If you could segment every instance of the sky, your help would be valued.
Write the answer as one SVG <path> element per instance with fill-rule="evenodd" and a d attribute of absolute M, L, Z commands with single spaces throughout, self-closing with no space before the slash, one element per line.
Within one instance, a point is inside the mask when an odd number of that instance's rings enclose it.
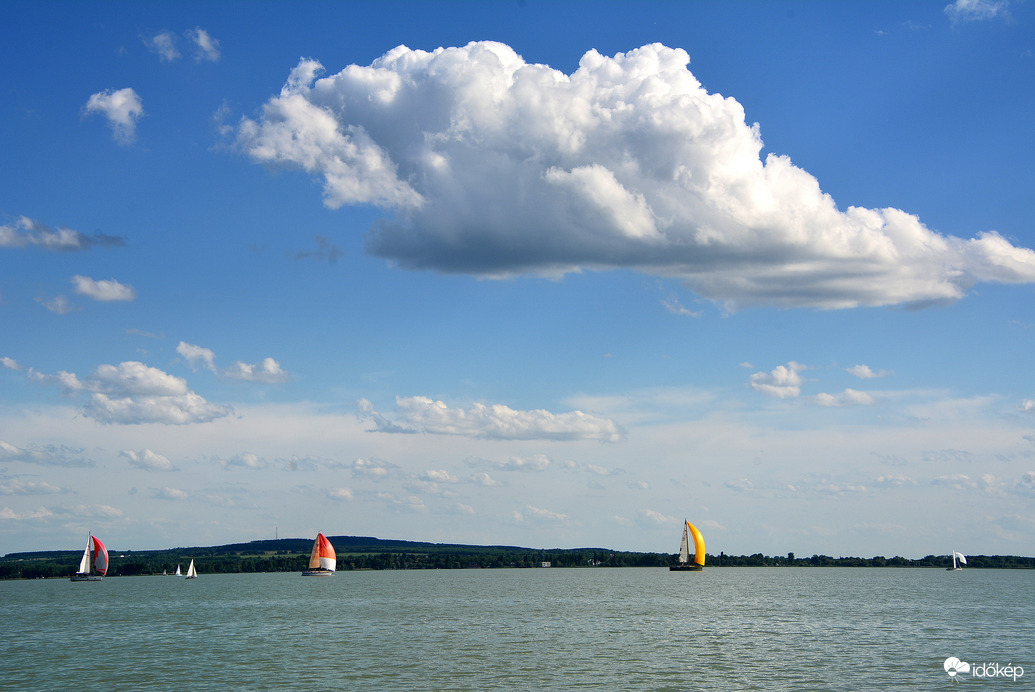
<path fill-rule="evenodd" d="M 116 550 L 140 550 L 325 534 L 469 544 L 677 552 L 684 518 L 700 528 L 711 554 L 825 555 L 1035 554 L 1035 172 L 1035 3 L 1016 0 L 939 2 L 521 2 L 2 3 L 0 11 L 0 424 L 0 553 L 79 548 L 91 531 Z"/>

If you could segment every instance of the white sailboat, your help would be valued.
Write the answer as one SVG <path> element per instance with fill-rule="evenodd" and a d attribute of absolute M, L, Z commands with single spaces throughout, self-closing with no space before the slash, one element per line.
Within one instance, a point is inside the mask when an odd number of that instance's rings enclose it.
<path fill-rule="evenodd" d="M 336 554 L 333 547 L 330 542 L 322 533 L 318 533 L 318 535 L 314 542 L 309 563 L 308 569 L 301 574 L 304 576 L 332 576 L 336 568 Z"/>
<path fill-rule="evenodd" d="M 196 570 L 193 559 L 192 559 L 187 570 L 186 579 L 194 579 L 198 577 Z"/>
<path fill-rule="evenodd" d="M 670 566 L 670 571 L 702 571 L 705 563 L 705 543 L 700 531 L 688 521 L 684 520 L 684 527 L 680 549 L 678 565 Z M 694 546 L 693 562 L 690 562 L 689 541 L 692 535 Z"/>
<path fill-rule="evenodd" d="M 952 556 L 952 566 L 947 568 L 947 571 L 958 571 L 962 569 L 961 565 L 966 565 L 967 563 L 966 557 L 961 553 L 957 551 L 953 551 Z"/>
<path fill-rule="evenodd" d="M 109 563 L 107 550 L 101 541 L 91 534 L 88 539 L 87 545 L 80 562 L 77 573 L 70 577 L 70 581 L 100 581 L 106 573 Z"/>
<path fill-rule="evenodd" d="M 179 564 L 178 564 L 175 572 L 175 576 L 182 576 L 181 572 L 181 568 Z"/>

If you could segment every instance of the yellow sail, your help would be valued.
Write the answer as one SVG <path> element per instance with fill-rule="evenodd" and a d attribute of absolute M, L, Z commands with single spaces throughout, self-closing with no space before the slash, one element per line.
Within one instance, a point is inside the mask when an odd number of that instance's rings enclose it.
<path fill-rule="evenodd" d="M 703 567 L 705 563 L 705 542 L 702 535 L 697 528 L 688 521 L 686 521 L 686 526 L 693 538 L 695 548 L 694 561 L 697 564 Z"/>

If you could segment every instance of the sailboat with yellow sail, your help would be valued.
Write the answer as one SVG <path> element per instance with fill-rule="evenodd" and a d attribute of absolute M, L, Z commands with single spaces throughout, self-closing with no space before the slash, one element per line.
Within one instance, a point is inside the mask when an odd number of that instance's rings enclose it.
<path fill-rule="evenodd" d="M 705 543 L 702 535 L 698 529 L 688 521 L 684 520 L 684 526 L 679 556 L 679 564 L 670 566 L 670 571 L 702 571 L 705 563 Z M 691 535 L 694 543 L 693 561 L 690 561 L 689 542 Z"/>
<path fill-rule="evenodd" d="M 314 542 L 309 563 L 308 569 L 302 573 L 302 576 L 332 576 L 336 568 L 336 554 L 333 547 L 330 542 L 322 533 L 318 533 L 318 535 Z"/>

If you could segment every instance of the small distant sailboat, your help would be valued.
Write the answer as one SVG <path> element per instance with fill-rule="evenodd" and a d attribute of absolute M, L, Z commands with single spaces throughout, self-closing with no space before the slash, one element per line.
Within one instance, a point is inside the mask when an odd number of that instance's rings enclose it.
<path fill-rule="evenodd" d="M 680 549 L 678 565 L 670 566 L 670 571 L 702 571 L 705 563 L 705 543 L 703 537 L 697 528 L 692 525 L 689 521 L 684 520 L 684 527 Z M 690 562 L 689 543 L 690 536 L 693 536 L 694 546 L 694 558 L 692 563 Z"/>
<path fill-rule="evenodd" d="M 194 579 L 198 577 L 196 570 L 193 559 L 192 559 L 187 570 L 186 579 Z"/>
<path fill-rule="evenodd" d="M 178 564 L 174 575 L 177 576 L 182 576 L 181 572 L 181 568 L 179 564 Z"/>
<path fill-rule="evenodd" d="M 70 578 L 71 581 L 100 581 L 106 573 L 109 563 L 107 550 L 101 541 L 91 534 L 88 539 L 88 543 L 81 559 L 77 573 Z"/>
<path fill-rule="evenodd" d="M 336 568 L 336 554 L 333 547 L 330 542 L 322 533 L 318 533 L 318 535 L 314 542 L 309 563 L 308 569 L 302 573 L 302 576 L 332 576 Z"/>
<path fill-rule="evenodd" d="M 961 553 L 957 551 L 953 551 L 952 556 L 952 566 L 947 568 L 947 571 L 959 571 L 962 569 L 961 565 L 966 565 L 967 563 L 966 557 Z"/>

